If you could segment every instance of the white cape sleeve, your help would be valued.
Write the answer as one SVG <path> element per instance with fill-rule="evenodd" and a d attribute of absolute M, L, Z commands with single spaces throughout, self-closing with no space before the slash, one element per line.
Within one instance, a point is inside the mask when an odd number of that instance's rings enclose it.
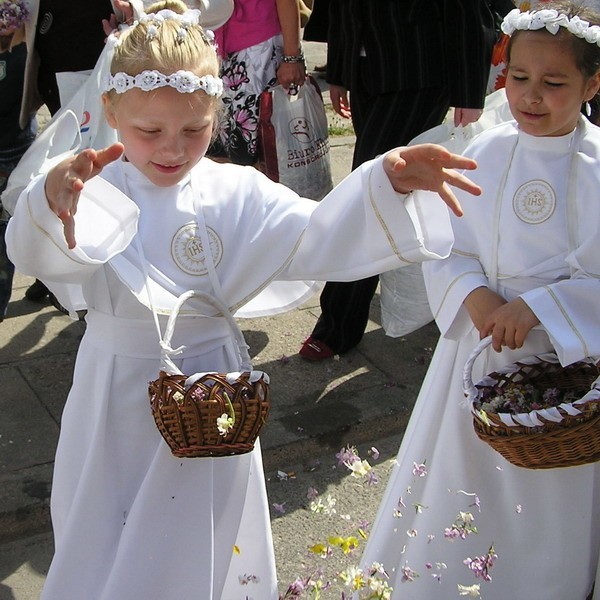
<path fill-rule="evenodd" d="M 75 219 L 75 235 L 78 245 L 70 251 L 65 240 L 62 222 L 49 207 L 44 190 L 45 176 L 39 176 L 23 192 L 17 204 L 14 216 L 10 219 L 6 234 L 6 240 L 9 257 L 21 273 L 39 278 L 54 291 L 52 284 L 81 284 L 89 278 L 95 269 L 126 248 L 137 231 L 138 207 L 120 191 L 102 178 L 96 177 L 87 182 L 81 194 Z"/>
<path fill-rule="evenodd" d="M 442 335 L 447 338 L 457 340 L 463 337 L 473 328 L 473 324 L 463 302 L 470 292 L 479 287 L 488 287 L 488 281 L 478 259 L 459 255 L 453 252 L 450 257 L 442 261 L 431 261 L 423 265 L 423 271 L 428 298 L 432 312 Z"/>
<path fill-rule="evenodd" d="M 588 357 L 600 357 L 600 304 L 598 300 L 600 293 L 600 281 L 596 278 L 574 278 L 537 288 L 520 295 L 535 314 L 548 334 L 563 366 Z"/>
<path fill-rule="evenodd" d="M 311 279 L 325 281 L 352 281 L 397 268 L 412 263 L 448 257 L 454 239 L 447 207 L 436 194 L 400 194 L 395 191 L 384 171 L 382 157 L 364 164 L 352 173 L 321 201 L 312 213 L 299 245 L 288 268 L 286 278 Z"/>

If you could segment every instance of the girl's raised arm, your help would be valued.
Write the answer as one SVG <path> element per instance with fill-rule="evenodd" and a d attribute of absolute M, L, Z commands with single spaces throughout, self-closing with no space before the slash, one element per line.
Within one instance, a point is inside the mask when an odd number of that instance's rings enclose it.
<path fill-rule="evenodd" d="M 46 198 L 51 209 L 63 222 L 65 238 L 70 249 L 74 248 L 76 244 L 74 232 L 75 226 L 74 219 L 77 209 L 78 199 L 86 181 L 100 173 L 106 165 L 118 159 L 122 154 L 124 149 L 122 143 L 116 143 L 102 150 L 87 149 L 75 156 L 66 159 L 50 170 L 46 176 L 45 189 Z"/>

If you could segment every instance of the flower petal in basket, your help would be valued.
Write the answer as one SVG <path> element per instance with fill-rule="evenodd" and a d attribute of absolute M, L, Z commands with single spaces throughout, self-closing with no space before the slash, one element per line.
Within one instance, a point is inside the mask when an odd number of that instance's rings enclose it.
<path fill-rule="evenodd" d="M 551 468 L 581 465 L 600 460 L 600 368 L 595 359 L 589 358 L 565 367 L 561 366 L 556 355 L 550 354 L 528 357 L 487 375 L 478 384 L 473 384 L 471 377 L 473 364 L 478 355 L 491 344 L 491 336 L 479 343 L 467 361 L 464 373 L 464 388 L 471 405 L 475 434 L 514 465 L 532 469 Z M 580 396 L 571 402 L 562 402 L 555 406 L 540 406 L 528 412 L 512 412 L 505 408 L 496 408 L 498 404 L 483 403 L 482 398 L 499 402 L 499 407 L 504 407 L 506 398 L 523 393 L 523 389 L 532 390 L 532 402 L 538 403 L 540 397 L 545 398 L 548 391 L 558 398 L 563 393 L 571 397 Z"/>

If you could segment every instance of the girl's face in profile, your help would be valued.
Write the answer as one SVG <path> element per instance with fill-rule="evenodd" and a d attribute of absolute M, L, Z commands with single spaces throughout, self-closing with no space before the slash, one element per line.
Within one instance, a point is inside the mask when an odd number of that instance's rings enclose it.
<path fill-rule="evenodd" d="M 205 154 L 211 141 L 215 111 L 214 101 L 201 91 L 189 94 L 179 92 L 172 88 L 167 87 L 148 92 L 135 88 L 123 93 L 114 103 L 108 96 L 104 96 L 105 116 L 110 126 L 118 130 L 120 141 L 125 145 L 125 157 L 154 184 L 161 187 L 171 186 L 179 182 L 198 162 Z"/>
<path fill-rule="evenodd" d="M 512 46 L 506 84 L 506 93 L 511 111 L 521 130 L 533 136 L 561 136 L 573 131 L 579 117 L 582 104 L 592 98 L 600 87 L 600 73 L 588 79 L 577 67 L 571 41 L 565 36 L 555 36 L 544 31 L 524 31 L 519 33 Z"/>

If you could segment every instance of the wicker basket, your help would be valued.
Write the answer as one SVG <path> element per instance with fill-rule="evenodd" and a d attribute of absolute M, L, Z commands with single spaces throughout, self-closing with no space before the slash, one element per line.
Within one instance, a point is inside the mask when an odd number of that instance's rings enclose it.
<path fill-rule="evenodd" d="M 477 436 L 514 465 L 530 469 L 544 469 L 582 465 L 600 460 L 600 368 L 591 358 L 565 367 L 561 366 L 555 354 L 546 354 L 523 359 L 487 376 L 474 386 L 471 376 L 473 364 L 478 355 L 492 342 L 490 336 L 478 344 L 467 361 L 464 373 L 464 389 L 470 403 L 473 416 L 473 426 Z M 555 388 L 580 394 L 579 400 L 553 408 L 535 410 L 526 414 L 516 415 L 488 413 L 481 410 L 478 403 L 479 391 L 487 387 L 501 389 L 512 383 L 529 384 L 540 390 Z"/>
<path fill-rule="evenodd" d="M 149 394 L 152 413 L 158 429 L 174 455 L 181 458 L 218 457 L 243 454 L 251 451 L 268 415 L 270 407 L 270 394 L 269 377 L 265 372 L 252 370 L 246 344 L 242 334 L 227 308 L 210 296 L 191 291 L 182 295 L 171 313 L 162 345 L 162 368 L 157 379 L 149 383 Z M 242 360 L 242 371 L 232 373 L 197 373 L 188 377 L 180 372 L 168 356 L 174 352 L 170 346 L 176 318 L 183 303 L 193 296 L 199 297 L 217 307 L 228 321 L 236 337 Z M 230 419 L 227 427 L 220 429 L 218 419 Z"/>

